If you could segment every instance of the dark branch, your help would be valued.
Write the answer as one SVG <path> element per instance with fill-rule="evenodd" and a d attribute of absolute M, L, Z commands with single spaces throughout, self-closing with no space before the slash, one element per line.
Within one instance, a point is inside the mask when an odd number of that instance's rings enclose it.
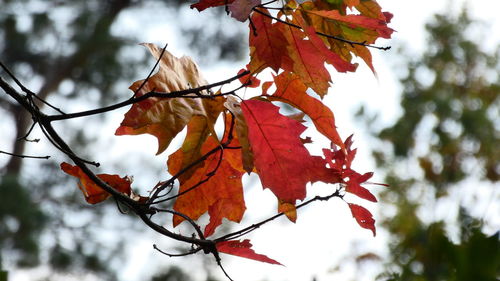
<path fill-rule="evenodd" d="M 116 190 L 98 177 L 89 169 L 84 161 L 74 153 L 64 140 L 61 138 L 52 126 L 50 118 L 42 113 L 34 104 L 30 102 L 28 97 L 21 94 L 14 89 L 0 77 L 0 86 L 7 94 L 13 98 L 31 114 L 36 122 L 40 125 L 45 134 L 53 144 L 70 158 L 83 172 L 91 180 L 97 185 L 105 191 L 111 194 L 115 199 L 135 212 L 143 221 L 147 225 L 152 229 L 166 236 L 179 241 L 195 244 L 207 249 L 214 247 L 214 241 L 203 239 L 199 239 L 178 234 L 172 232 L 162 226 L 154 223 L 147 215 L 156 212 L 150 209 L 145 205 L 135 201 L 126 195 Z"/>
<path fill-rule="evenodd" d="M 151 210 L 158 212 L 162 212 L 171 213 L 171 214 L 180 216 L 190 223 L 196 231 L 200 239 L 205 239 L 205 238 L 202 231 L 201 230 L 200 226 L 192 219 L 188 216 L 179 212 L 172 210 L 158 208 L 152 207 Z"/>
<path fill-rule="evenodd" d="M 234 95 L 234 90 L 227 93 L 220 94 L 214 95 L 197 95 L 199 92 L 227 84 L 244 76 L 250 73 L 249 71 L 245 71 L 231 78 L 215 83 L 195 88 L 178 91 L 170 92 L 171 93 L 157 92 L 153 91 L 145 94 L 139 97 L 132 98 L 122 102 L 113 105 L 92 110 L 74 113 L 48 116 L 48 119 L 51 121 L 63 120 L 99 114 L 107 112 L 118 109 L 122 107 L 130 105 L 153 97 L 160 98 L 213 98 L 219 96 Z M 187 96 L 191 94 L 196 94 L 193 96 Z"/>

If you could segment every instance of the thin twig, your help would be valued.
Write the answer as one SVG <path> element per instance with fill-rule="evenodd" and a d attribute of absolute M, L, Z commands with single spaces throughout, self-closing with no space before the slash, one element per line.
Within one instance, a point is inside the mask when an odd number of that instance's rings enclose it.
<path fill-rule="evenodd" d="M 21 137 L 20 137 L 16 140 L 19 140 L 17 141 L 22 140 L 34 142 L 38 142 L 40 140 L 38 139 L 33 140 L 29 140 L 26 138 L 30 135 L 34 128 L 36 124 L 36 122 L 33 122 L 32 124 L 25 135 Z"/>
<path fill-rule="evenodd" d="M 11 153 L 3 151 L 0 150 L 0 154 L 4 154 L 16 157 L 23 158 L 40 159 L 48 159 L 51 157 L 49 156 L 36 156 L 24 155 Z"/>
<path fill-rule="evenodd" d="M 232 135 L 235 123 L 233 115 L 232 117 L 230 127 L 228 131 L 227 141 L 216 147 L 211 150 L 203 155 L 197 160 L 192 162 L 187 166 L 182 169 L 165 182 L 159 187 L 155 191 L 148 201 L 148 204 L 155 204 L 171 200 L 192 190 L 204 183 L 212 176 L 207 175 L 208 177 L 196 184 L 196 185 L 181 193 L 164 199 L 155 201 L 159 197 L 159 193 L 164 189 L 170 185 L 173 185 L 174 181 L 189 170 L 206 160 L 209 156 L 223 149 L 232 142 L 233 137 Z M 217 166 L 221 164 L 219 159 L 219 163 Z M 221 155 L 222 158 L 222 152 Z"/>
<path fill-rule="evenodd" d="M 219 258 L 218 265 L 221 269 L 225 276 L 231 281 L 233 281 L 233 280 L 226 271 L 222 265 L 221 261 L 220 260 Z"/>
<path fill-rule="evenodd" d="M 258 36 L 257 29 L 251 18 L 249 16 L 249 21 L 252 32 L 254 37 L 257 37 Z"/>
<path fill-rule="evenodd" d="M 219 242 L 224 241 L 235 239 L 245 235 L 255 230 L 261 226 L 286 214 L 282 212 L 277 214 L 259 222 L 251 225 L 242 229 L 225 235 L 218 238 L 214 239 L 215 242 Z M 341 189 L 340 188 L 330 195 L 326 196 L 317 196 L 296 206 L 296 210 L 297 210 L 315 201 L 326 201 L 334 197 L 344 198 L 340 193 Z"/>
<path fill-rule="evenodd" d="M 268 8 L 264 6 L 271 4 L 275 2 L 278 2 L 278 0 L 272 0 L 270 1 L 269 1 L 265 3 L 263 3 L 257 6 L 261 7 Z"/>
<path fill-rule="evenodd" d="M 93 165 L 91 166 L 99 167 L 100 163 L 85 159 L 80 157 L 75 154 L 70 150 L 68 150 L 60 145 L 58 142 L 53 139 L 53 135 L 47 132 L 47 127 L 43 125 L 40 124 L 40 128 L 42 132 L 47 138 L 52 145 L 58 149 L 58 150 L 71 157 L 71 156 L 86 164 Z"/>
<path fill-rule="evenodd" d="M 383 50 L 385 51 L 390 49 L 391 47 L 392 46 L 388 46 L 384 47 L 372 45 L 365 42 L 359 42 L 350 40 L 340 37 L 316 31 L 315 33 L 322 36 L 336 40 L 347 43 L 351 45 L 358 45 L 376 49 Z M 253 10 L 258 13 L 262 15 L 270 18 L 277 21 L 278 22 L 288 25 L 295 28 L 303 30 L 301 26 L 294 24 L 278 18 L 271 15 L 263 12 L 256 7 L 254 7 Z"/>
<path fill-rule="evenodd" d="M 200 239 L 205 239 L 203 232 L 201 230 L 200 226 L 192 219 L 188 216 L 179 212 L 172 210 L 159 208 L 153 207 L 149 209 L 153 210 L 151 211 L 162 212 L 171 213 L 171 214 L 179 216 L 183 218 L 191 224 L 196 231 Z"/>
<path fill-rule="evenodd" d="M 21 89 L 24 92 L 29 96 L 33 96 L 38 100 L 57 111 L 62 114 L 64 114 L 65 113 L 58 108 L 52 105 L 44 100 L 40 98 L 33 92 L 23 85 L 4 64 L 0 61 L 0 66 L 8 75 Z"/>
<path fill-rule="evenodd" d="M 220 156 L 218 160 L 218 162 L 215 168 L 211 171 L 207 173 L 205 178 L 201 180 L 192 186 L 175 195 L 159 200 L 157 200 L 153 202 L 150 203 L 152 204 L 156 204 L 172 200 L 177 198 L 195 189 L 210 180 L 210 178 L 214 176 L 221 163 L 223 156 L 222 158 L 223 152 L 223 148 L 220 148 L 222 149 L 218 149 L 221 151 Z M 187 171 L 188 170 L 184 171 L 187 172 Z"/>
<path fill-rule="evenodd" d="M 153 67 L 150 71 L 146 78 L 143 81 L 139 87 L 135 92 L 134 90 L 134 95 L 131 97 L 135 97 L 137 94 L 144 86 L 149 80 L 151 76 L 152 76 L 154 71 L 160 62 L 165 52 L 168 45 L 168 43 L 166 43 L 162 49 L 160 54 Z"/>
<path fill-rule="evenodd" d="M 159 252 L 167 256 L 172 257 L 178 257 L 185 256 L 197 253 L 198 252 L 203 249 L 201 248 L 203 247 L 197 247 L 194 249 L 184 253 L 176 254 L 172 254 L 164 251 L 158 248 L 159 247 L 155 244 L 153 244 L 153 248 Z"/>

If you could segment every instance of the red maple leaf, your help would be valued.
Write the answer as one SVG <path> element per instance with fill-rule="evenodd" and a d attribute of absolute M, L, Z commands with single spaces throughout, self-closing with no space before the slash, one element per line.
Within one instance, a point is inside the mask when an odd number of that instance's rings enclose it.
<path fill-rule="evenodd" d="M 360 185 L 367 182 L 367 181 L 373 174 L 372 172 L 360 174 L 352 169 L 351 165 L 356 153 L 356 149 L 351 149 L 352 141 L 352 135 L 344 141 L 346 152 L 334 149 L 333 150 L 323 149 L 325 159 L 330 167 L 335 171 L 341 175 L 342 181 L 345 185 L 345 191 L 353 194 L 359 197 L 373 202 L 377 202 L 377 200 L 373 194 L 365 188 Z"/>
<path fill-rule="evenodd" d="M 219 242 L 216 245 L 216 247 L 219 252 L 233 255 L 258 261 L 273 264 L 282 265 L 282 264 L 264 255 L 255 253 L 254 249 L 251 249 L 252 245 L 248 239 L 242 241 L 234 240 Z"/>
<path fill-rule="evenodd" d="M 241 108 L 249 130 L 248 134 L 252 151 L 253 151 L 255 167 L 264 187 L 270 189 L 282 201 L 295 204 L 296 200 L 303 200 L 306 195 L 306 184 L 310 179 L 309 172 L 311 165 L 312 157 L 304 146 L 300 138 L 300 134 L 305 130 L 305 126 L 297 121 L 280 114 L 278 107 L 269 102 L 254 100 L 249 100 L 241 102 Z"/>

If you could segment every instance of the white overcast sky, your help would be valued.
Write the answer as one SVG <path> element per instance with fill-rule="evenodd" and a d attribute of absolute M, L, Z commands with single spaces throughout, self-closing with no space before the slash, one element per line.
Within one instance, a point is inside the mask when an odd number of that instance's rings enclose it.
<path fill-rule="evenodd" d="M 297 224 L 292 224 L 284 220 L 264 226 L 249 237 L 252 241 L 257 252 L 265 254 L 283 263 L 286 267 L 274 266 L 234 257 L 224 256 L 224 265 L 234 279 L 240 281 L 268 280 L 279 281 L 298 281 L 311 280 L 314 275 L 320 280 L 343 280 L 354 275 L 356 280 L 373 280 L 373 272 L 368 268 L 366 273 L 356 273 L 354 268 L 348 266 L 343 268 L 343 274 L 331 274 L 337 265 L 342 265 L 342 257 L 372 251 L 383 253 L 386 237 L 381 230 L 375 239 L 368 231 L 360 228 L 352 218 L 350 212 L 343 202 L 335 199 L 327 203 L 319 203 L 300 213 Z M 355 133 L 355 142 L 359 148 L 358 161 L 361 172 L 375 169 L 367 151 L 362 151 L 363 147 L 370 147 L 363 137 L 363 129 L 352 122 L 353 112 L 361 102 L 368 105 L 371 109 L 382 114 L 383 120 L 390 122 L 398 113 L 398 94 L 399 90 L 396 74 L 405 70 L 393 69 L 394 62 L 390 60 L 395 50 L 382 54 L 374 50 L 374 64 L 378 74 L 378 79 L 365 67 L 360 67 L 356 73 L 347 75 L 333 75 L 334 86 L 325 101 L 333 108 L 342 137 Z M 460 10 L 464 1 L 430 0 L 414 1 L 380 0 L 381 7 L 395 15 L 390 26 L 397 31 L 393 36 L 396 44 L 402 44 L 412 52 L 419 53 L 426 47 L 424 29 L 424 25 L 434 13 L 445 11 L 456 12 Z M 474 18 L 478 18 L 486 23 L 485 28 L 491 29 L 488 44 L 492 45 L 500 40 L 500 28 L 497 14 L 500 7 L 500 0 L 476 0 L 468 2 L 467 6 Z M 274 211 L 275 199 L 268 190 L 263 192 L 258 186 L 246 194 L 247 199 L 254 196 L 259 199 L 247 201 L 248 213 L 257 212 L 265 213 Z M 246 62 L 235 64 L 221 64 L 208 68 L 204 67 L 203 72 L 212 83 L 231 73 L 236 73 Z M 180 42 L 173 40 L 179 35 L 172 31 L 169 35 L 169 49 L 177 55 L 189 53 Z M 157 35 L 164 34 L 164 27 L 156 25 L 154 30 L 147 35 L 152 42 L 163 43 Z M 376 210 L 377 205 L 363 201 L 363 205 L 372 210 Z M 390 41 L 386 41 L 381 44 L 395 45 Z M 193 19 L 198 15 L 193 10 Z"/>
<path fill-rule="evenodd" d="M 317 203 L 304 211 L 300 211 L 297 223 L 293 224 L 283 220 L 265 226 L 249 236 L 257 252 L 264 254 L 283 263 L 285 267 L 269 265 L 235 257 L 223 256 L 225 268 L 235 280 L 242 281 L 268 280 L 277 281 L 309 281 L 314 275 L 320 280 L 344 280 L 348 276 L 356 276 L 356 280 L 374 280 L 368 268 L 366 274 L 355 273 L 353 268 L 343 268 L 345 274 L 331 275 L 335 267 L 342 264 L 342 257 L 358 254 L 372 250 L 383 254 L 386 236 L 381 230 L 375 239 L 370 231 L 360 228 L 353 219 L 345 203 L 339 200 L 332 200 L 326 203 Z M 356 73 L 345 75 L 333 75 L 334 83 L 326 101 L 332 108 L 335 114 L 340 133 L 344 138 L 353 133 L 355 134 L 355 145 L 359 147 L 358 162 L 360 172 L 373 171 L 375 167 L 369 157 L 369 152 L 361 150 L 369 145 L 363 137 L 363 128 L 353 122 L 353 111 L 362 103 L 369 105 L 372 110 L 380 112 L 385 121 L 390 122 L 398 113 L 398 90 L 396 74 L 403 70 L 393 69 L 394 64 L 391 60 L 392 51 L 381 54 L 374 50 L 374 65 L 378 73 L 378 79 L 362 64 Z M 392 0 L 379 0 L 380 6 L 395 15 L 390 26 L 397 31 L 393 36 L 394 41 L 419 54 L 426 46 L 423 30 L 424 23 L 436 12 L 449 11 L 458 12 L 464 1 L 433 0 L 410 1 Z M 131 32 L 142 32 L 142 41 L 160 44 L 169 43 L 169 50 L 178 56 L 191 53 L 184 44 L 174 22 L 162 18 L 135 20 L 133 16 L 120 18 Z M 152 271 L 150 258 L 154 258 L 158 264 L 191 264 L 186 269 L 199 267 L 199 259 L 191 257 L 176 259 L 170 259 L 152 251 L 151 244 L 158 241 L 144 240 L 137 242 L 135 256 L 124 268 L 122 279 L 128 281 L 142 280 L 139 276 Z M 478 18 L 487 23 L 484 28 L 491 28 L 488 44 L 500 41 L 500 22 L 496 19 L 500 6 L 500 0 L 472 0 L 467 5 L 474 18 Z M 259 199 L 247 201 L 248 211 L 259 215 L 247 216 L 246 223 L 251 223 L 250 219 L 268 214 L 275 211 L 275 198 L 268 190 L 263 192 L 260 187 L 254 187 L 246 194 L 247 198 L 257 197 Z M 236 73 L 246 62 L 226 63 L 202 68 L 204 74 L 211 83 Z M 135 137 L 120 137 L 118 142 L 125 145 L 138 139 L 150 143 L 150 156 L 156 152 L 156 141 L 151 137 Z M 203 20 L 197 11 L 191 10 L 193 20 Z M 369 209 L 376 210 L 377 204 L 362 202 Z M 29 280 L 29 276 L 18 275 L 14 280 Z M 120 151 L 124 148 L 116 146 L 109 152 Z M 121 121 L 122 115 L 117 113 L 116 124 Z M 390 41 L 385 41 L 381 44 L 395 45 Z M 164 159 L 156 159 L 160 165 L 164 163 Z M 146 27 L 137 23 L 148 22 Z"/>

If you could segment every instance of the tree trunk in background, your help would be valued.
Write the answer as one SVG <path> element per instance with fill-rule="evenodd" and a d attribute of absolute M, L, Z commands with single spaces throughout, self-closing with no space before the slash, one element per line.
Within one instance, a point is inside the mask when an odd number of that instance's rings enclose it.
<path fill-rule="evenodd" d="M 88 57 L 91 56 L 100 49 L 108 47 L 105 44 L 107 40 L 103 39 L 111 36 L 110 31 L 110 27 L 120 13 L 131 4 L 130 0 L 117 0 L 113 1 L 107 1 L 107 8 L 95 25 L 94 29 L 89 38 L 82 43 L 74 54 L 68 57 L 57 59 L 49 66 L 43 67 L 47 69 L 44 84 L 36 94 L 45 101 L 50 95 L 56 91 L 63 80 L 71 77 L 73 70 L 85 66 Z M 21 155 L 25 152 L 26 140 L 22 139 L 26 134 L 32 124 L 31 116 L 20 105 L 13 105 L 9 110 L 16 124 L 16 131 L 15 138 L 12 145 L 12 153 Z M 6 174 L 17 177 L 21 171 L 23 158 L 18 157 L 11 157 L 3 169 Z M 43 107 L 40 101 L 38 106 Z"/>

